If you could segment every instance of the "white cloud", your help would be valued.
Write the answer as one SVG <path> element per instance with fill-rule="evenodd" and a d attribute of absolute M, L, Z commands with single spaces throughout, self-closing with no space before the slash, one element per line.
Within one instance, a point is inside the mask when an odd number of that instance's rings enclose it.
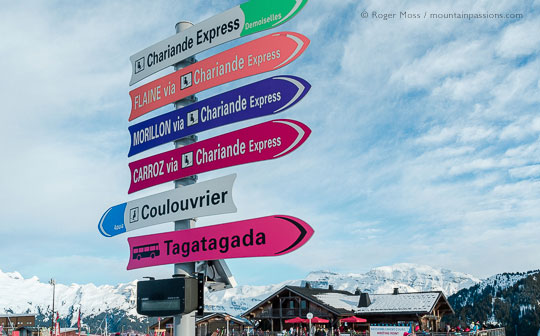
<path fill-rule="evenodd" d="M 540 20 L 534 19 L 524 21 L 507 27 L 502 34 L 502 36 L 496 47 L 497 52 L 501 57 L 512 58 L 529 55 L 533 53 L 537 53 L 540 49 L 540 38 L 539 34 L 531 34 L 531 32 L 540 31 Z"/>
<path fill-rule="evenodd" d="M 520 167 L 513 168 L 509 170 L 509 174 L 513 177 L 522 179 L 527 178 L 540 178 L 540 164 L 535 164 L 537 165 L 532 165 Z"/>
<path fill-rule="evenodd" d="M 537 115 L 540 94 L 538 44 L 534 37 L 526 41 L 522 37 L 534 34 L 539 21 L 475 20 L 380 20 L 361 18 L 362 11 L 393 12 L 518 11 L 521 5 L 515 1 L 489 2 L 454 1 L 445 3 L 398 1 L 344 2 L 310 2 L 298 16 L 282 27 L 307 34 L 312 43 L 299 60 L 277 72 L 305 77 L 314 87 L 302 102 L 279 117 L 298 119 L 314 130 L 305 145 L 284 158 L 201 174 L 201 180 L 238 172 L 234 195 L 239 213 L 199 219 L 199 226 L 282 213 L 302 218 L 315 228 L 315 235 L 306 246 L 285 257 L 256 259 L 258 269 L 281 267 L 298 274 L 278 274 L 281 280 L 302 276 L 304 272 L 322 268 L 356 272 L 387 263 L 425 261 L 482 276 L 497 272 L 538 267 L 538 228 L 538 170 L 540 119 Z M 15 242 L 0 247 L 5 270 L 18 270 L 47 279 L 54 272 L 62 273 L 70 281 L 83 283 L 88 276 L 106 282 L 126 281 L 147 273 L 169 276 L 172 265 L 135 272 L 125 272 L 126 237 L 103 239 L 95 228 L 106 207 L 171 187 L 165 185 L 128 196 L 127 135 L 129 55 L 172 34 L 174 24 L 180 17 L 198 21 L 237 4 L 217 2 L 183 5 L 173 2 L 118 1 L 55 8 L 48 2 L 39 2 L 33 9 L 13 1 L 0 14 L 0 30 L 8 32 L 0 49 L 5 56 L 5 77 L 0 86 L 4 108 L 0 120 L 6 127 L 0 136 L 3 157 L 8 158 L 0 167 L 2 218 L 1 232 Z M 249 279 L 250 261 L 230 261 L 242 279 Z M 269 119 L 262 119 L 202 134 L 204 138 Z M 170 230 L 171 225 L 165 224 L 133 233 L 139 235 Z M 28 242 L 25 253 L 16 254 L 17 237 L 24 234 Z M 83 263 L 86 271 L 79 279 L 67 269 Z M 64 257 L 67 250 L 74 257 Z"/>

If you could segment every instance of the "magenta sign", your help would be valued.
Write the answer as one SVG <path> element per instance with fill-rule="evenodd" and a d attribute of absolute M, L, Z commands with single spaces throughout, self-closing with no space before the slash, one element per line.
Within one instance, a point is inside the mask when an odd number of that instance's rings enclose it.
<path fill-rule="evenodd" d="M 235 131 L 189 145 L 129 163 L 131 174 L 131 182 L 128 194 L 153 186 L 197 174 L 227 167 L 253 162 L 274 159 L 285 155 L 293 151 L 305 142 L 311 131 L 307 126 L 300 122 L 288 119 L 277 119 Z"/>
<path fill-rule="evenodd" d="M 298 218 L 282 215 L 274 215 L 265 217 L 185 230 L 136 237 L 128 238 L 130 249 L 130 258 L 127 268 L 128 270 L 152 266 L 208 260 L 249 257 L 274 256 L 282 255 L 293 251 L 305 244 L 311 237 L 314 231 L 308 224 Z"/>

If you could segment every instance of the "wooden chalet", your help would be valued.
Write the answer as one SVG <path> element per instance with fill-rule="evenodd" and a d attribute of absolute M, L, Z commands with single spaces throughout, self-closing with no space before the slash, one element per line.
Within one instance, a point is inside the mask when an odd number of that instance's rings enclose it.
<path fill-rule="evenodd" d="M 335 290 L 331 285 L 328 289 L 312 288 L 307 282 L 305 286 L 285 286 L 241 315 L 249 320 L 261 329 L 271 331 L 279 331 L 292 326 L 284 321 L 296 317 L 306 318 L 307 313 L 311 312 L 314 316 L 329 320 L 325 327 L 330 328 L 336 328 L 340 326 L 340 319 L 350 316 L 356 316 L 367 319 L 366 327 L 370 324 L 389 324 L 416 323 L 431 330 L 438 330 L 443 315 L 455 313 L 443 293 L 438 291 L 407 293 L 400 293 L 397 288 L 391 294 L 374 294 L 362 293 L 358 290 L 354 293 L 341 290 Z"/>
<path fill-rule="evenodd" d="M 228 322 L 229 324 L 229 335 L 233 336 L 236 335 L 241 335 L 244 330 L 251 328 L 251 324 L 247 319 L 232 316 L 226 313 L 213 313 L 205 312 L 203 316 L 196 316 L 196 336 L 205 336 L 210 335 L 218 329 L 221 330 L 225 330 Z M 173 336 L 174 334 L 173 329 L 174 321 L 173 317 L 165 317 L 159 322 L 154 324 L 149 327 L 150 335 L 157 336 Z"/>

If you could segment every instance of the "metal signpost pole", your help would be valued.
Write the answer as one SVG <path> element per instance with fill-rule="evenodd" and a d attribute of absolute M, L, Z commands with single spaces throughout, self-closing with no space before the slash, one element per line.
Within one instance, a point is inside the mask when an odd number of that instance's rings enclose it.
<path fill-rule="evenodd" d="M 55 292 L 55 287 L 56 283 L 54 279 L 51 278 L 49 282 L 53 287 L 53 295 L 52 308 L 51 327 L 51 331 L 50 335 L 53 336 L 54 331 L 55 329 L 54 316 Z"/>
<path fill-rule="evenodd" d="M 195 336 L 195 312 L 174 316 L 174 336 Z M 194 261 L 189 263 L 175 264 L 174 267 L 174 274 L 189 276 L 193 276 L 195 269 L 195 265 Z M 175 221 L 175 230 L 181 230 L 190 229 L 195 227 L 195 219 L 186 219 L 184 220 Z M 175 188 L 178 188 L 196 183 L 197 179 L 197 175 L 195 175 L 184 178 L 175 181 Z M 197 135 L 192 135 L 175 141 L 175 148 L 182 147 L 193 143 L 197 141 Z M 196 101 L 196 96 L 191 96 L 175 102 L 175 108 L 177 109 L 188 105 Z M 185 67 L 195 62 L 195 58 L 193 56 L 174 65 L 175 71 Z M 185 21 L 181 21 L 176 24 L 176 33 L 178 33 L 189 28 L 194 25 L 190 22 Z M 177 90 L 181 90 L 181 88 L 176 88 Z"/>

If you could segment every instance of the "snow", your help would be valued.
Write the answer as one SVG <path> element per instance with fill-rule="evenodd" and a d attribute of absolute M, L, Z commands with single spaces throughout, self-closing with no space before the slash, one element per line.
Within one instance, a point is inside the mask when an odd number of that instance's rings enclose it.
<path fill-rule="evenodd" d="M 392 293 L 394 287 L 399 288 L 400 292 L 443 291 L 447 296 L 481 281 L 470 275 L 443 269 L 438 269 L 423 265 L 409 264 L 398 264 L 391 266 L 378 267 L 364 274 L 342 274 L 326 271 L 310 272 L 304 280 L 289 280 L 276 284 L 261 286 L 242 285 L 222 291 L 205 294 L 205 311 L 226 312 L 233 316 L 238 316 L 284 286 L 287 285 L 300 286 L 308 280 L 313 287 L 326 288 L 331 284 L 336 289 L 348 291 L 352 293 L 357 289 L 371 294 Z M 136 281 L 124 284 L 97 286 L 91 283 L 87 284 L 56 285 L 55 309 L 59 311 L 61 317 L 71 316 L 71 325 L 76 324 L 78 310 L 81 306 L 82 316 L 94 316 L 104 312 L 115 310 L 124 311 L 126 315 L 137 319 L 142 318 L 136 312 Z M 42 282 L 36 277 L 25 279 L 17 272 L 4 273 L 0 270 L 0 305 L 0 314 L 9 312 L 38 314 L 39 311 L 50 316 L 52 304 L 52 285 Z M 351 304 L 345 300 L 342 304 Z"/>
<path fill-rule="evenodd" d="M 315 296 L 320 300 L 328 304 L 337 308 L 341 308 L 354 311 L 356 313 L 370 313 L 394 311 L 419 312 L 429 311 L 436 302 L 439 295 L 438 293 L 402 293 L 397 295 L 387 294 L 370 294 L 371 304 L 367 307 L 357 307 L 359 300 L 359 296 L 351 296 L 335 293 L 326 293 Z"/>
<path fill-rule="evenodd" d="M 113 286 L 107 285 L 98 287 L 91 283 L 83 285 L 73 284 L 69 285 L 55 284 L 55 308 L 62 317 L 73 315 L 73 310 L 82 306 L 83 315 L 96 315 L 105 310 L 116 309 L 124 310 L 129 315 L 136 315 L 136 281 L 130 283 Z M 27 313 L 38 314 L 38 308 L 49 317 L 52 309 L 53 286 L 48 283 L 41 283 L 36 276 L 25 280 L 18 272 L 4 273 L 0 270 L 0 305 L 0 314 L 10 311 L 14 313 Z"/>

